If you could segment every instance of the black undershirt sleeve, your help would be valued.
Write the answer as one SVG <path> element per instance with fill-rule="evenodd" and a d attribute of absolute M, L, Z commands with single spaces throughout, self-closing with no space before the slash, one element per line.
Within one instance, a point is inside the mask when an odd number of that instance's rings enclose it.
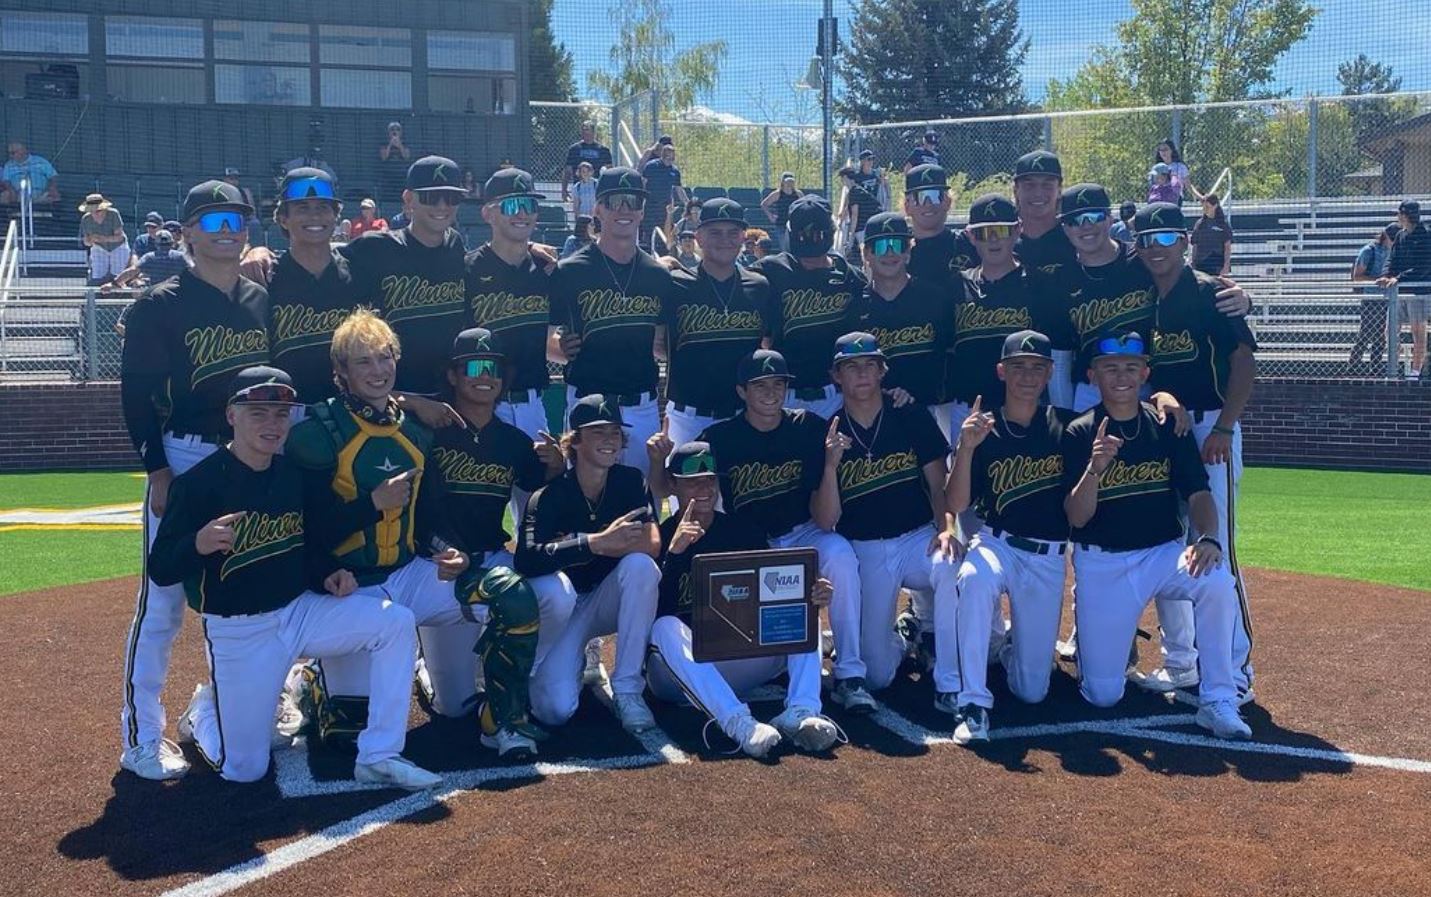
<path fill-rule="evenodd" d="M 201 508 L 191 494 L 190 483 L 184 476 L 175 480 L 170 490 L 168 503 L 149 554 L 146 574 L 158 585 L 167 586 L 179 583 L 188 577 L 198 574 L 203 569 L 203 557 L 197 553 L 196 536 L 198 530 L 208 523 Z"/>
<path fill-rule="evenodd" d="M 554 506 L 545 489 L 533 495 L 529 502 L 520 532 L 514 561 L 518 572 L 527 577 L 553 574 L 566 567 L 589 561 L 595 557 L 589 546 L 587 534 L 578 533 L 568 536 L 557 537 L 560 509 Z"/>

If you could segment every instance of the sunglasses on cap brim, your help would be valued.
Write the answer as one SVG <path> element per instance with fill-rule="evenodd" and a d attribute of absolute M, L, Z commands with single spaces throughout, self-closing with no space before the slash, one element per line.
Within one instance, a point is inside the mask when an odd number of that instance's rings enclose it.
<path fill-rule="evenodd" d="M 291 405 L 298 404 L 296 390 L 289 385 L 278 383 L 268 383 L 251 386 L 236 392 L 230 400 L 230 404 L 280 404 Z"/>
<path fill-rule="evenodd" d="M 486 358 L 484 359 L 468 359 L 459 363 L 460 370 L 467 378 L 478 378 L 484 376 L 501 379 L 501 364 L 497 359 Z"/>
<path fill-rule="evenodd" d="M 885 236 L 871 239 L 866 244 L 872 254 L 876 256 L 901 255 L 909 248 L 907 238 L 900 236 Z"/>
<path fill-rule="evenodd" d="M 1159 231 L 1161 232 L 1137 234 L 1137 244 L 1141 247 L 1150 247 L 1154 246 L 1167 247 L 1175 246 L 1184 236 L 1183 232 L 1167 231 Z"/>
<path fill-rule="evenodd" d="M 233 234 L 241 232 L 246 228 L 243 214 L 237 211 L 225 210 L 202 213 L 196 220 L 197 227 L 204 233 L 215 234 L 226 230 Z"/>
<path fill-rule="evenodd" d="M 1106 209 L 1094 209 L 1092 210 L 1085 210 L 1061 216 L 1061 223 L 1067 226 L 1076 227 L 1099 224 L 1110 219 L 1112 210 Z"/>
<path fill-rule="evenodd" d="M 669 471 L 670 475 L 677 478 L 690 478 L 717 474 L 713 456 L 707 453 L 703 453 L 685 457 Z"/>
<path fill-rule="evenodd" d="M 501 215 L 509 217 L 525 214 L 535 214 L 538 210 L 538 201 L 535 197 L 519 196 L 509 196 L 494 202 Z"/>
<path fill-rule="evenodd" d="M 454 206 L 459 205 L 464 195 L 463 191 L 448 189 L 432 189 L 415 191 L 420 204 L 428 206 L 439 205 L 447 205 Z"/>
<path fill-rule="evenodd" d="M 981 224 L 968 226 L 966 230 L 974 242 L 986 242 L 1007 239 L 1013 236 L 1016 228 L 1015 224 Z"/>
<path fill-rule="evenodd" d="M 326 180 L 314 177 L 309 177 L 290 181 L 284 185 L 282 199 L 286 201 L 293 201 L 305 199 L 320 199 L 336 201 L 332 183 Z"/>
<path fill-rule="evenodd" d="M 616 211 L 622 210 L 637 211 L 643 210 L 646 202 L 646 197 L 640 194 L 630 193 L 612 193 L 602 197 L 600 201 L 602 205 L 611 210 Z"/>
<path fill-rule="evenodd" d="M 1095 358 L 1105 356 L 1128 356 L 1142 358 L 1146 358 L 1145 343 L 1140 337 L 1126 336 L 1114 336 L 1101 338 L 1096 345 Z"/>
<path fill-rule="evenodd" d="M 906 200 L 916 205 L 936 205 L 942 203 L 947 193 L 947 189 L 940 187 L 929 187 L 906 192 Z"/>

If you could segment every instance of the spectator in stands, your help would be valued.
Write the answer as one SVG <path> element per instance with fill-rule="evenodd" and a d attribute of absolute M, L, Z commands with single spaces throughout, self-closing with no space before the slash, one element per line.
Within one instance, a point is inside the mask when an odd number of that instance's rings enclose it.
<path fill-rule="evenodd" d="M 101 289 L 106 292 L 111 288 L 121 288 L 141 279 L 151 287 L 186 270 L 191 264 L 185 253 L 176 250 L 173 236 L 166 231 L 160 230 L 155 236 L 154 249 L 138 259 L 135 265 L 125 270 L 115 277 L 111 284 L 104 285 Z"/>
<path fill-rule="evenodd" d="M 772 237 L 766 236 L 756 241 L 754 252 L 757 261 L 768 256 L 781 251 Z"/>
<path fill-rule="evenodd" d="M 889 188 L 884 172 L 875 168 L 875 155 L 872 150 L 864 149 L 859 153 L 857 171 L 855 178 L 858 185 L 868 193 L 876 198 L 879 203 L 879 211 L 887 211 L 889 204 Z"/>
<path fill-rule="evenodd" d="M 1349 363 L 1354 372 L 1374 373 L 1383 362 L 1387 338 L 1387 318 L 1388 304 L 1384 289 L 1376 283 L 1384 275 L 1391 248 L 1401 229 L 1399 223 L 1393 222 L 1378 232 L 1374 240 L 1362 247 L 1355 260 L 1351 278 L 1353 282 L 1368 284 L 1362 288 L 1361 296 L 1359 330 L 1350 350 Z M 1363 352 L 1368 355 L 1366 363 L 1362 362 Z"/>
<path fill-rule="evenodd" d="M 844 254 L 852 265 L 856 265 L 861 256 L 856 247 L 862 246 L 865 223 L 874 215 L 880 213 L 878 194 L 872 194 L 860 184 L 857 170 L 848 166 L 839 170 L 839 176 L 843 179 L 846 189 L 844 201 L 837 217 L 838 221 L 844 221 L 845 247 Z"/>
<path fill-rule="evenodd" d="M 290 171 L 296 168 L 307 167 L 317 168 L 323 171 L 336 181 L 338 177 L 326 161 L 322 159 L 321 148 L 316 142 L 309 149 L 306 155 L 291 159 L 281 165 L 279 180 Z"/>
<path fill-rule="evenodd" d="M 89 253 L 89 284 L 96 285 L 107 283 L 127 268 L 130 256 L 130 247 L 119 212 L 101 194 L 94 193 L 88 195 L 78 209 L 82 214 L 80 225 L 81 240 Z"/>
<path fill-rule="evenodd" d="M 682 230 L 688 227 L 694 232 L 699 224 L 699 215 L 702 204 L 702 200 L 692 197 L 685 202 L 684 215 L 682 219 L 674 223 L 674 227 L 678 234 Z"/>
<path fill-rule="evenodd" d="M 463 167 L 461 188 L 465 191 L 464 202 L 481 202 L 482 194 L 482 186 L 479 182 L 474 170 L 470 167 Z"/>
<path fill-rule="evenodd" d="M 596 202 L 595 198 L 596 184 L 594 167 L 590 161 L 582 160 L 576 167 L 577 179 L 569 194 L 572 205 L 573 215 L 590 217 L 594 211 Z"/>
<path fill-rule="evenodd" d="M 225 167 L 223 181 L 238 189 L 248 205 L 255 210 L 253 215 L 247 221 L 249 246 L 260 246 L 265 245 L 265 234 L 262 223 L 257 214 L 258 205 L 251 189 L 240 184 L 240 170 L 235 167 Z"/>
<path fill-rule="evenodd" d="M 769 234 L 764 230 L 757 228 L 750 228 L 745 231 L 744 236 L 742 251 L 737 258 L 737 264 L 747 268 L 760 258 L 756 254 L 757 245 L 760 240 L 769 238 Z"/>
<path fill-rule="evenodd" d="M 680 265 L 688 269 L 694 270 L 699 264 L 700 258 L 696 250 L 695 241 L 695 229 L 683 222 L 677 234 L 676 249 L 673 256 Z"/>
<path fill-rule="evenodd" d="M 1137 209 L 1136 202 L 1126 201 L 1119 206 L 1118 213 L 1119 220 L 1112 225 L 1109 232 L 1111 237 L 1126 245 L 1132 245 L 1134 241 L 1133 224 Z"/>
<path fill-rule="evenodd" d="M 580 139 L 568 149 L 562 177 L 561 194 L 563 202 L 570 199 L 569 187 L 576 172 L 577 166 L 583 161 L 590 163 L 593 169 L 593 177 L 599 175 L 601 170 L 612 165 L 612 155 L 610 149 L 597 141 L 595 123 L 589 120 L 582 122 L 580 129 Z"/>
<path fill-rule="evenodd" d="M 1398 223 L 1401 229 L 1391 249 L 1384 276 L 1377 281 L 1380 286 L 1398 286 L 1398 312 L 1400 321 L 1410 325 L 1413 342 L 1413 356 L 1407 379 L 1419 379 L 1424 369 L 1427 345 L 1427 320 L 1431 315 L 1431 234 L 1422 222 L 1419 202 L 1407 200 L 1399 204 Z M 1407 281 L 1407 286 L 1400 286 L 1400 281 Z M 1399 340 L 1393 339 L 1392 345 L 1396 346 Z"/>
<path fill-rule="evenodd" d="M 1225 277 L 1229 274 L 1233 231 L 1220 204 L 1220 198 L 1215 192 L 1202 195 L 1201 201 L 1203 214 L 1194 225 L 1190 237 L 1192 252 L 1192 265 L 1195 269 L 1211 275 Z"/>
<path fill-rule="evenodd" d="M 905 174 L 913 167 L 923 164 L 940 164 L 940 156 L 937 149 L 938 141 L 938 133 L 931 129 L 927 129 L 924 133 L 920 144 L 916 145 L 908 157 L 902 170 Z"/>
<path fill-rule="evenodd" d="M 688 198 L 682 184 L 681 171 L 675 166 L 676 148 L 672 142 L 659 146 L 659 156 L 646 163 L 642 171 L 648 193 L 645 210 L 638 237 L 640 246 L 645 249 L 650 243 L 652 232 L 666 222 L 677 204 L 683 208 Z"/>
<path fill-rule="evenodd" d="M 662 151 L 665 146 L 674 146 L 673 138 L 669 135 L 661 135 L 655 142 L 643 150 L 638 160 L 636 168 L 639 172 L 647 163 L 660 157 Z"/>
<path fill-rule="evenodd" d="M 368 231 L 385 232 L 389 229 L 388 222 L 377 215 L 377 205 L 373 198 L 364 198 L 360 204 L 360 215 L 351 221 L 349 231 L 350 238 L 355 239 Z"/>
<path fill-rule="evenodd" d="M 145 232 L 136 237 L 132 244 L 131 267 L 141 258 L 155 249 L 155 237 L 162 228 L 164 220 L 161 214 L 156 211 L 151 211 L 146 214 L 144 224 Z"/>
<path fill-rule="evenodd" d="M 52 164 L 44 158 L 30 153 L 27 145 L 23 140 L 11 139 L 8 143 L 8 159 L 0 172 L 0 204 L 14 204 L 19 202 L 22 179 L 29 177 L 32 201 L 39 204 L 51 204 L 59 200 L 59 191 L 56 171 Z"/>
<path fill-rule="evenodd" d="M 559 258 L 563 259 L 568 257 L 584 246 L 592 242 L 591 226 L 592 218 L 588 215 L 578 215 L 575 219 L 574 232 L 568 236 L 562 247 Z"/>
<path fill-rule="evenodd" d="M 1170 183 L 1176 192 L 1176 199 L 1167 200 L 1179 204 L 1185 193 L 1191 194 L 1194 198 L 1201 199 L 1202 195 L 1191 182 L 1187 165 L 1183 161 L 1175 143 L 1169 138 L 1158 143 L 1155 148 L 1154 167 L 1155 171 L 1159 164 L 1167 166 Z"/>
<path fill-rule="evenodd" d="M 387 140 L 379 147 L 378 156 L 380 161 L 378 195 L 386 202 L 394 201 L 402 192 L 407 170 L 411 161 L 411 151 L 404 141 L 403 125 L 397 121 L 390 121 L 387 126 Z"/>
<path fill-rule="evenodd" d="M 805 194 L 797 188 L 795 175 L 790 171 L 782 172 L 779 188 L 767 194 L 761 202 L 761 207 L 769 221 L 776 227 L 776 239 L 783 250 L 787 245 L 787 226 L 790 204 Z"/>
<path fill-rule="evenodd" d="M 1163 202 L 1178 204 L 1181 200 L 1181 189 L 1172 183 L 1172 176 L 1170 167 L 1164 163 L 1155 163 L 1149 173 L 1149 187 L 1147 197 L 1148 203 Z"/>

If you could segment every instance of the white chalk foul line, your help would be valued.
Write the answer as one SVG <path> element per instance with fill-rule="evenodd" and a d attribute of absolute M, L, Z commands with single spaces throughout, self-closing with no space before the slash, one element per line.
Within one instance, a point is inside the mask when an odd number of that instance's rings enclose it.
<path fill-rule="evenodd" d="M 1190 714 L 1181 715 L 1156 715 L 1100 721 L 1078 721 L 992 729 L 990 735 L 992 740 L 1047 737 L 1083 733 L 1118 733 L 1130 730 L 1140 731 L 1146 727 L 1160 725 L 1184 725 L 1193 723 L 1195 717 Z M 869 719 L 913 745 L 936 746 L 955 744 L 951 736 L 938 733 L 914 722 L 882 704 Z"/>

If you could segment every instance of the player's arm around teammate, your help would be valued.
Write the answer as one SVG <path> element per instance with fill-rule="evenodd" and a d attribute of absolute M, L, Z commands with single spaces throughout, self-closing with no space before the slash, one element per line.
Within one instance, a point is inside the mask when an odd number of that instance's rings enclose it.
<path fill-rule="evenodd" d="M 655 560 L 660 554 L 660 541 L 648 492 L 639 471 L 619 463 L 627 437 L 620 405 L 598 393 L 580 398 L 570 412 L 570 429 L 563 439 L 572 467 L 540 489 L 529 500 L 518 540 L 516 567 L 540 592 L 548 588 L 567 589 L 575 608 L 531 678 L 531 699 L 534 716 L 543 724 L 562 725 L 578 710 L 587 641 L 597 636 L 617 635 L 616 654 L 611 686 L 616 712 L 626 730 L 639 734 L 656 724 L 643 698 L 642 665 L 656 611 L 660 572 Z"/>
<path fill-rule="evenodd" d="M 356 579 L 325 553 L 310 553 L 305 543 L 302 482 L 296 467 L 281 454 L 296 396 L 286 372 L 262 366 L 244 369 L 236 378 L 226 417 L 235 431 L 232 441 L 176 480 L 171 513 L 165 515 L 151 555 L 157 582 L 183 584 L 191 605 L 201 615 L 211 679 L 197 688 L 178 725 L 181 740 L 193 740 L 203 757 L 227 780 L 250 783 L 264 777 L 269 764 L 275 706 L 291 664 L 301 656 L 361 653 L 369 659 L 371 698 L 366 725 L 357 737 L 356 779 L 415 790 L 436 785 L 441 779 L 400 757 L 406 734 L 409 676 L 416 651 L 412 613 L 373 594 L 354 594 Z M 310 576 L 319 592 L 305 589 Z"/>
<path fill-rule="evenodd" d="M 945 531 L 945 485 L 949 447 L 932 416 L 922 407 L 895 408 L 883 395 L 882 384 L 887 368 L 882 349 L 871 333 L 853 332 L 840 337 L 834 348 L 831 377 L 844 395 L 842 408 L 831 421 L 826 434 L 823 475 L 812 505 L 817 524 L 848 539 L 858 560 L 860 586 L 857 617 L 857 655 L 839 660 L 857 666 L 863 696 L 845 694 L 838 679 L 831 699 L 849 706 L 863 703 L 869 692 L 888 687 L 909 647 L 895 628 L 896 604 L 901 587 L 933 592 L 935 604 L 956 602 L 956 574 L 963 547 Z"/>
<path fill-rule="evenodd" d="M 1005 390 L 1001 409 L 984 412 L 978 396 L 963 425 L 947 489 L 949 511 L 956 514 L 975 506 L 985 525 L 973 538 L 958 574 L 958 606 L 936 606 L 937 657 L 934 680 L 942 709 L 956 711 L 954 739 L 961 744 L 987 740 L 993 696 L 987 684 L 990 625 L 1003 592 L 1010 596 L 1012 630 L 999 655 L 1012 693 L 1030 704 L 1043 700 L 1048 690 L 1062 605 L 1068 525 L 1064 512 L 1061 442 L 1065 416 L 1040 402 L 1054 371 L 1052 342 L 1040 332 L 1022 331 L 1006 336 L 996 371 Z M 949 685 L 958 686 L 957 698 L 946 696 Z"/>
<path fill-rule="evenodd" d="M 784 738 L 802 750 L 821 752 L 830 748 L 839 736 L 835 724 L 820 715 L 821 656 L 818 649 L 807 653 L 707 663 L 694 661 L 690 625 L 693 605 L 692 562 L 696 554 L 764 549 L 766 545 L 759 533 L 714 508 L 719 494 L 715 461 L 706 442 L 687 442 L 676 448 L 664 462 L 682 510 L 660 526 L 663 545 L 660 602 L 651 637 L 651 653 L 647 663 L 647 680 L 655 696 L 676 703 L 686 696 L 750 756 L 763 757 Z M 758 722 L 740 696 L 784 672 L 789 676 L 785 710 L 768 724 Z M 828 580 L 819 579 L 813 589 L 813 601 L 820 606 L 827 606 L 833 590 Z"/>

